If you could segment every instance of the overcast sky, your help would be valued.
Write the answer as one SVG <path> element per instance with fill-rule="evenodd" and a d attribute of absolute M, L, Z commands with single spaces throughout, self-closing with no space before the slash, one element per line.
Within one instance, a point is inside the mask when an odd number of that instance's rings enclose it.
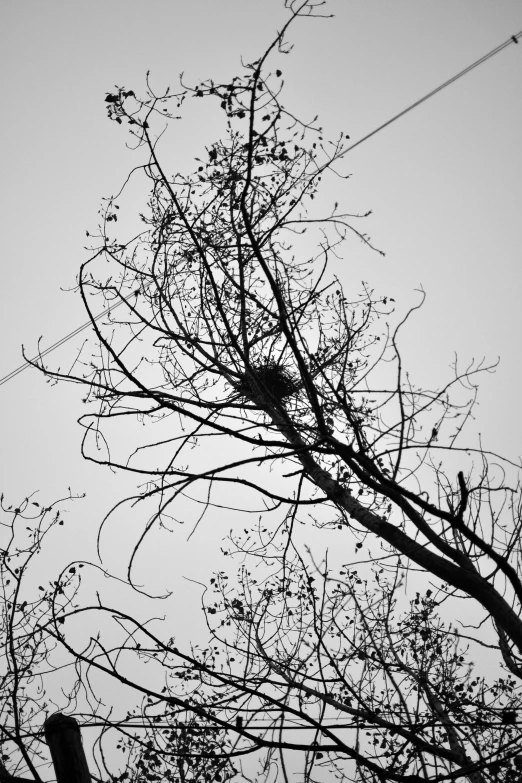
<path fill-rule="evenodd" d="M 117 85 L 140 91 L 148 69 L 156 89 L 175 84 L 181 70 L 191 83 L 207 77 L 227 80 L 240 71 L 240 58 L 256 60 L 287 16 L 281 0 L 3 0 L 0 11 L 0 56 L 2 60 L 2 342 L 0 377 L 21 364 L 21 343 L 34 355 L 41 334 L 44 348 L 86 320 L 77 295 L 60 290 L 73 287 L 80 264 L 87 258 L 85 230 L 96 228 L 100 199 L 117 191 L 135 159 L 125 147 L 125 130 L 107 120 L 103 97 Z M 349 154 L 345 164 L 352 175 L 339 192 L 342 206 L 351 212 L 374 211 L 365 228 L 385 258 L 354 244 L 335 268 L 348 291 L 358 293 L 361 279 L 395 300 L 399 314 L 418 301 L 417 289 L 423 285 L 428 301 L 403 337 L 411 375 L 432 385 L 444 379 L 456 351 L 464 364 L 472 358 L 502 359 L 496 375 L 484 377 L 476 426 L 490 447 L 516 458 L 520 451 L 521 199 L 522 43 L 513 45 Z M 522 29 L 522 10 L 519 0 L 432 0 L 328 0 L 326 8 L 336 18 L 297 22 L 290 36 L 296 48 L 284 62 L 285 102 L 298 116 L 320 115 L 327 134 L 343 130 L 356 140 Z M 80 388 L 49 386 L 37 372 L 28 370 L 0 388 L 2 448 L 0 489 L 15 501 L 37 488 L 48 501 L 71 489 L 88 495 L 75 512 L 74 542 L 85 547 L 104 510 L 125 493 L 128 481 L 83 462 L 79 454 Z M 193 157 L 222 133 L 222 126 L 202 119 L 188 107 L 169 161 L 169 169 L 191 171 Z M 55 366 L 69 366 L 82 337 L 51 355 Z M 217 540 L 226 529 L 213 531 Z"/>

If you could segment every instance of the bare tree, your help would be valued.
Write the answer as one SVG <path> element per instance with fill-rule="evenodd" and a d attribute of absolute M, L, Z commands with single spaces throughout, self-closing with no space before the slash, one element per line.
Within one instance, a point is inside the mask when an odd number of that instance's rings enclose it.
<path fill-rule="evenodd" d="M 93 780 L 114 779 L 115 773 L 124 769 L 121 779 L 153 780 L 166 778 L 173 781 L 230 780 L 237 771 L 224 751 L 230 744 L 218 726 L 189 717 L 183 720 L 170 719 L 165 733 L 146 714 L 153 702 L 150 689 L 144 703 L 136 708 L 136 687 L 130 689 L 133 708 L 127 711 L 107 697 L 104 681 L 93 682 L 92 671 L 82 669 L 81 662 L 85 652 L 77 628 L 68 627 L 67 644 L 62 643 L 65 619 L 78 613 L 84 566 L 99 576 L 100 569 L 87 563 L 69 563 L 58 576 L 49 570 L 56 567 L 56 533 L 66 518 L 63 512 L 64 499 L 43 507 L 32 495 L 16 507 L 5 503 L 1 496 L 0 548 L 0 780 L 9 783 L 30 783 L 54 778 L 44 730 L 46 719 L 60 710 L 74 714 L 89 736 L 85 738 L 93 749 L 90 760 Z M 104 647 L 110 634 L 105 634 L 103 641 L 92 639 L 98 655 Z M 122 658 L 131 636 L 115 647 Z M 133 643 L 131 651 L 139 666 L 139 650 Z M 72 653 L 71 641 L 78 647 L 78 655 Z"/>
<path fill-rule="evenodd" d="M 49 674 L 59 674 L 64 661 L 55 656 L 57 644 L 53 635 L 48 634 L 47 627 L 52 617 L 51 608 L 53 604 L 66 608 L 73 595 L 63 602 L 64 587 L 70 586 L 72 574 L 66 574 L 61 581 L 38 583 L 34 571 L 35 562 L 41 552 L 44 541 L 54 528 L 63 524 L 62 500 L 45 507 L 32 496 L 24 499 L 19 506 L 6 505 L 2 493 L 0 504 L 2 514 L 0 534 L 0 778 L 18 781 L 20 771 L 41 782 L 40 769 L 49 759 L 43 735 L 43 721 L 56 708 L 46 692 L 45 684 Z"/>
<path fill-rule="evenodd" d="M 248 551 L 240 541 L 237 551 L 243 560 L 237 580 L 222 572 L 210 580 L 211 591 L 204 603 L 211 636 L 206 646 L 187 648 L 130 613 L 100 603 L 64 612 L 57 636 L 76 661 L 80 681 L 87 683 L 100 671 L 144 696 L 140 710 L 105 725 L 124 733 L 121 743 L 128 752 L 128 765 L 120 777 L 141 780 L 147 773 L 174 780 L 211 779 L 218 774 L 224 781 L 251 772 L 253 754 L 260 766 L 257 779 L 268 781 L 296 776 L 301 780 L 377 781 L 468 780 L 477 783 L 520 780 L 520 730 L 521 688 L 515 678 L 498 670 L 498 648 L 470 632 L 464 633 L 440 617 L 447 593 L 430 589 L 408 601 L 403 596 L 404 573 L 383 557 L 368 570 L 364 561 L 333 570 L 326 563 L 314 564 L 289 541 L 287 527 L 278 534 L 250 530 Z M 112 647 L 92 633 L 89 647 L 78 649 L 68 641 L 67 622 L 80 616 L 84 626 L 105 628 Z M 481 665 L 480 654 L 484 652 L 496 667 Z M 111 623 L 122 632 L 118 640 L 109 631 Z M 255 558 L 262 564 L 253 578 Z"/>
<path fill-rule="evenodd" d="M 521 693 L 513 677 L 485 677 L 475 672 L 468 647 L 496 648 L 450 628 L 436 615 L 443 592 L 428 590 L 400 608 L 401 575 L 383 556 L 368 573 L 364 562 L 348 564 L 335 573 L 324 563 L 304 562 L 284 525 L 277 535 L 253 527 L 249 534 L 229 542 L 244 561 L 236 581 L 221 573 L 211 579 L 211 597 L 205 601 L 211 641 L 203 648 L 178 649 L 175 639 L 162 638 L 150 622 L 105 605 L 98 590 L 97 605 L 85 606 L 80 574 L 100 569 L 87 563 L 69 564 L 57 578 L 36 586 L 32 569 L 39 555 L 49 562 L 48 533 L 63 521 L 55 505 L 45 508 L 26 498 L 19 508 L 4 507 L 6 541 L 2 540 L 2 695 L 1 704 L 2 758 L 15 773 L 27 768 L 38 782 L 50 761 L 42 730 L 43 720 L 58 708 L 73 712 L 94 741 L 93 779 L 194 781 L 244 779 L 244 760 L 255 753 L 261 768 L 258 780 L 299 774 L 304 781 L 336 778 L 341 781 L 362 780 L 518 780 L 521 766 L 519 716 Z M 142 703 L 125 712 L 119 698 L 107 701 L 106 677 L 120 680 L 134 700 L 141 693 Z M 262 562 L 261 580 L 251 577 L 252 559 Z M 78 635 L 75 617 L 87 631 L 87 646 Z M 10 775 L 3 766 L 0 775 L 14 783 L 28 779 Z"/>
<path fill-rule="evenodd" d="M 264 748 L 270 753 L 304 753 L 306 780 L 324 763 L 343 780 L 517 780 L 516 749 L 522 654 L 520 554 L 520 497 L 516 466 L 463 439 L 476 397 L 477 374 L 491 367 L 454 365 L 452 376 L 435 389 L 418 388 L 404 370 L 398 335 L 408 316 L 391 331 L 382 322 L 390 314 L 388 298 L 363 287 L 361 296 L 349 297 L 327 266 L 351 235 L 372 251 L 371 239 L 358 226 L 363 215 L 346 214 L 334 203 L 326 213 L 318 209 L 320 187 L 328 176 L 342 177 L 346 133 L 329 142 L 317 120 L 300 120 L 281 103 L 282 70 L 269 64 L 291 50 L 284 38 L 291 23 L 318 24 L 322 3 L 286 1 L 290 18 L 264 54 L 224 85 L 210 81 L 157 95 L 148 83 L 145 97 L 120 87 L 106 96 L 109 118 L 126 126 L 145 161 L 133 171 L 149 181 L 148 202 L 141 215 L 143 230 L 127 242 L 113 236 L 125 190 L 106 203 L 93 256 L 80 270 L 79 288 L 96 336 L 97 350 L 66 376 L 40 364 L 46 375 L 86 386 L 83 452 L 88 459 L 136 474 L 146 485 L 131 501 L 156 503 L 128 567 L 131 581 L 133 561 L 151 528 L 185 514 L 188 497 L 210 518 L 214 509 L 243 507 L 245 515 L 263 510 L 255 547 L 247 555 L 280 563 L 279 577 L 267 575 L 262 590 L 245 576 L 233 601 L 218 578 L 219 600 L 206 610 L 238 634 L 221 642 L 240 652 L 241 667 L 221 670 L 212 648 L 185 654 L 125 613 L 109 610 L 133 627 L 131 650 L 141 634 L 140 655 L 162 656 L 165 671 L 179 658 L 180 684 L 191 682 L 190 698 L 139 685 L 146 697 L 174 707 L 169 720 L 187 711 L 244 740 L 237 754 Z M 224 114 L 225 134 L 209 145 L 193 174 L 170 174 L 172 164 L 162 152 L 163 136 L 179 108 L 188 100 L 217 100 Z M 294 528 L 305 519 L 325 531 L 336 530 L 335 550 L 366 551 L 375 565 L 356 578 L 352 566 L 334 581 L 329 568 L 306 566 Z M 454 623 L 472 618 L 479 630 L 469 634 L 508 675 L 488 682 L 470 676 Z M 117 438 L 110 440 L 111 427 L 120 422 L 163 423 L 130 454 L 120 456 Z M 80 653 L 56 626 L 58 636 L 83 665 L 101 669 L 136 688 L 96 646 Z M 254 716 L 271 713 L 268 735 L 250 732 L 235 700 L 245 697 Z M 292 738 L 291 716 L 317 731 L 317 747 Z M 417 594 L 410 606 L 397 606 L 399 586 L 407 577 Z M 100 297 L 114 309 L 104 324 L 95 319 L 92 303 Z M 266 536 L 286 538 L 279 553 L 268 556 Z M 333 714 L 349 721 L 346 735 L 327 726 Z"/>

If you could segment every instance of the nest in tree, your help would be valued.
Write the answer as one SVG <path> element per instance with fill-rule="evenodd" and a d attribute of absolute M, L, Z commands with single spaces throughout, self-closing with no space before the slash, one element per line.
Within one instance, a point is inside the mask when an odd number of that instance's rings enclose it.
<path fill-rule="evenodd" d="M 243 374 L 235 385 L 236 390 L 243 398 L 258 403 L 260 395 L 270 397 L 277 402 L 281 402 L 297 391 L 297 383 L 285 368 L 273 362 L 266 362 L 250 369 L 248 373 Z"/>

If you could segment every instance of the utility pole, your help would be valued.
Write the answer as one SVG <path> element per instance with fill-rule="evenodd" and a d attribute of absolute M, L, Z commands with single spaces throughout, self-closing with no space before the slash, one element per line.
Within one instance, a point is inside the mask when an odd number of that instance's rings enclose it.
<path fill-rule="evenodd" d="M 83 747 L 79 723 L 73 718 L 57 712 L 46 719 L 44 723 L 44 732 L 46 741 L 49 746 L 56 775 L 57 783 L 92 783 Z"/>

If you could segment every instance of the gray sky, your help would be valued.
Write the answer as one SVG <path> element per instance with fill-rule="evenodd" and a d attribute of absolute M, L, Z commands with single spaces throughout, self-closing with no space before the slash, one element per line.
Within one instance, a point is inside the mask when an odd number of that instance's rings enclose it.
<path fill-rule="evenodd" d="M 4 0 L 0 5 L 0 46 L 3 120 L 1 218 L 2 246 L 2 342 L 0 378 L 20 364 L 22 342 L 33 356 L 41 334 L 44 348 L 86 320 L 77 295 L 60 290 L 73 287 L 80 264 L 87 258 L 85 230 L 95 229 L 100 199 L 117 191 L 136 158 L 125 149 L 126 131 L 107 120 L 103 97 L 117 85 L 141 91 L 147 69 L 157 89 L 176 84 L 180 70 L 190 83 L 208 77 L 227 80 L 239 70 L 240 55 L 250 62 L 262 52 L 286 17 L 282 0 Z M 349 154 L 345 169 L 353 175 L 334 195 L 348 212 L 374 211 L 364 227 L 386 258 L 351 242 L 334 269 L 350 293 L 358 294 L 361 279 L 396 301 L 398 315 L 419 301 L 415 289 L 424 286 L 427 303 L 403 334 L 403 346 L 410 371 L 418 382 L 434 385 L 443 381 L 456 351 L 464 364 L 473 358 L 502 359 L 496 374 L 484 377 L 475 427 L 489 447 L 515 458 L 520 454 L 520 338 L 522 330 L 520 240 L 522 162 L 522 40 Z M 320 115 L 327 135 L 343 130 L 355 141 L 522 28 L 521 0 L 329 0 L 326 8 L 336 19 L 298 22 L 291 33 L 295 51 L 283 61 L 287 106 L 300 116 Z M 134 486 L 126 478 L 84 462 L 79 453 L 82 432 L 75 421 L 82 412 L 80 388 L 48 385 L 39 374 L 29 369 L 1 387 L 0 489 L 14 502 L 38 488 L 47 502 L 72 491 L 88 493 L 86 499 L 70 509 L 70 521 L 56 538 L 56 560 L 92 556 L 94 536 L 104 512 Z M 217 562 L 213 554 L 233 521 L 229 515 L 201 527 L 190 542 L 181 528 L 165 547 L 156 547 L 147 572 L 150 588 L 175 590 L 176 634 L 184 623 L 195 626 L 189 592 L 196 602 L 201 589 L 182 580 L 183 575 L 207 581 Z M 191 170 L 194 156 L 221 134 L 223 127 L 203 118 L 189 104 L 169 146 L 170 170 Z M 109 567 L 123 570 L 129 547 L 143 520 L 129 514 L 117 519 L 107 533 L 105 553 Z M 55 366 L 70 367 L 83 336 L 48 357 Z M 42 577 L 54 577 L 42 561 Z"/>
<path fill-rule="evenodd" d="M 73 0 L 2 0 L 0 31 L 3 121 L 2 168 L 2 345 L 0 377 L 21 364 L 21 343 L 34 355 L 40 334 L 45 347 L 86 320 L 77 295 L 60 291 L 74 286 L 79 264 L 87 258 L 85 231 L 96 227 L 100 198 L 116 192 L 136 159 L 125 149 L 126 131 L 107 121 L 103 97 L 115 84 L 140 91 L 147 69 L 157 89 L 175 84 L 180 70 L 191 83 L 203 78 L 228 79 L 238 71 L 241 54 L 247 62 L 258 57 L 286 17 L 282 0 Z M 404 334 L 403 345 L 410 371 L 419 381 L 434 385 L 444 379 L 456 351 L 464 364 L 472 358 L 502 359 L 497 374 L 483 378 L 477 427 L 490 447 L 516 458 L 520 451 L 519 372 L 521 265 L 520 260 L 522 80 L 522 43 L 511 47 L 349 154 L 345 164 L 352 176 L 335 195 L 349 212 L 374 211 L 364 228 L 387 256 L 383 258 L 354 243 L 335 269 L 349 292 L 358 293 L 361 279 L 396 300 L 399 314 L 418 301 L 415 289 L 424 286 L 427 303 Z M 422 0 L 329 0 L 326 8 L 336 19 L 298 22 L 291 33 L 295 51 L 283 61 L 287 106 L 300 116 L 320 115 L 327 135 L 344 129 L 355 141 L 522 28 L 520 0 Z M 38 488 L 47 501 L 68 491 L 87 492 L 87 499 L 72 513 L 77 522 L 67 545 L 86 552 L 103 511 L 125 493 L 129 481 L 83 462 L 79 454 L 80 388 L 47 385 L 39 374 L 29 369 L 1 388 L 1 488 L 13 501 Z M 222 132 L 222 127 L 203 120 L 189 104 L 170 151 L 170 169 L 191 170 L 193 157 Z M 82 338 L 51 355 L 55 366 L 69 367 Z M 205 536 L 219 540 L 225 528 L 205 531 Z M 209 568 L 195 565 L 200 578 Z"/>

